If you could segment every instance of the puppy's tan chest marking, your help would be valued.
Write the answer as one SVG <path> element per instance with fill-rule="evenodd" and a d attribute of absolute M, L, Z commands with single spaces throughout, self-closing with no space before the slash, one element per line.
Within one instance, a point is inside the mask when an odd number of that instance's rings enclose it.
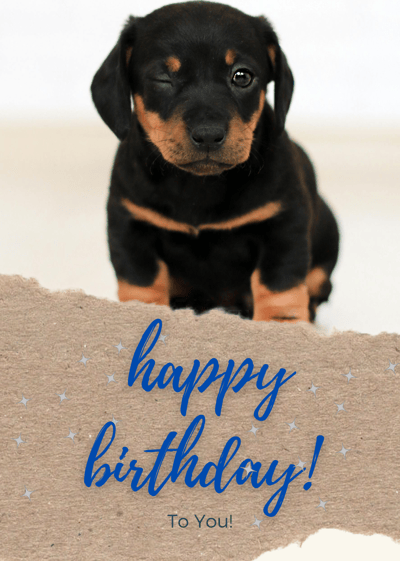
<path fill-rule="evenodd" d="M 181 232 L 193 235 L 198 235 L 198 229 L 188 224 L 178 222 L 148 208 L 142 207 L 126 199 L 122 199 L 122 204 L 132 215 L 132 216 L 138 220 L 144 221 L 166 230 Z"/>
<path fill-rule="evenodd" d="M 280 202 L 270 202 L 241 216 L 224 221 L 214 223 L 202 224 L 197 227 L 168 218 L 161 214 L 148 208 L 142 207 L 126 199 L 122 199 L 123 206 L 131 213 L 134 218 L 150 223 L 160 228 L 172 231 L 182 232 L 191 235 L 195 236 L 204 230 L 231 230 L 249 224 L 263 221 L 272 218 L 281 212 L 282 206 Z"/>
<path fill-rule="evenodd" d="M 212 229 L 219 230 L 228 230 L 240 227 L 249 224 L 263 221 L 272 218 L 281 212 L 282 206 L 280 202 L 270 202 L 265 205 L 236 218 L 233 218 L 223 222 L 206 224 L 199 227 L 202 230 Z"/>

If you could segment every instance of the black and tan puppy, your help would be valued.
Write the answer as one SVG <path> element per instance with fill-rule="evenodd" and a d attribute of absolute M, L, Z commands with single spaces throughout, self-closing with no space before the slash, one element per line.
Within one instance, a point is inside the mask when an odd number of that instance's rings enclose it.
<path fill-rule="evenodd" d="M 205 2 L 189 2 L 166 6 L 142 18 L 129 18 L 118 42 L 94 77 L 92 85 L 93 100 L 101 117 L 121 141 L 114 164 L 108 208 L 108 230 L 111 259 L 118 279 L 120 301 L 133 300 L 168 305 L 174 308 L 189 306 L 199 313 L 217 306 L 256 320 L 313 321 L 317 304 L 328 299 L 331 288 L 329 277 L 336 262 L 338 250 L 338 230 L 332 213 L 317 193 L 313 168 L 305 152 L 290 140 L 284 129 L 294 84 L 292 74 L 274 31 L 266 19 L 248 16 L 229 6 Z M 275 84 L 274 110 L 265 100 L 267 85 L 273 80 Z"/>

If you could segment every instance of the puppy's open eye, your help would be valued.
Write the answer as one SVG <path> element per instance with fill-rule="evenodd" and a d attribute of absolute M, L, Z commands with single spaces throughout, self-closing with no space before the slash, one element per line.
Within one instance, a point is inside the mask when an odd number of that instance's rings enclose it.
<path fill-rule="evenodd" d="M 252 83 L 253 79 L 253 75 L 247 70 L 243 69 L 238 69 L 234 74 L 232 78 L 232 83 L 237 86 L 243 88 L 247 87 Z"/>

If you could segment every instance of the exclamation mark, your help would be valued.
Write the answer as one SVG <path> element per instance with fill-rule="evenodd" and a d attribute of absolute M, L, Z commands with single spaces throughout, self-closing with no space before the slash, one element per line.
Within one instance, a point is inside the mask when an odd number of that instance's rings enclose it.
<path fill-rule="evenodd" d="M 324 441 L 324 437 L 322 435 L 318 435 L 316 439 L 316 441 L 314 453 L 309 474 L 309 475 L 310 480 L 312 476 L 316 465 L 321 448 Z M 309 481 L 303 486 L 304 490 L 308 490 L 311 486 L 312 485 L 311 481 Z"/>
<path fill-rule="evenodd" d="M 230 528 L 232 528 L 232 515 L 230 515 Z"/>

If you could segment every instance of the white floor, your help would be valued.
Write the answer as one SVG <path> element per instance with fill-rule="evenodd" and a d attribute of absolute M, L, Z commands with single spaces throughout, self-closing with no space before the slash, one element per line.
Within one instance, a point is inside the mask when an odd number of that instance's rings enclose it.
<path fill-rule="evenodd" d="M 1 128 L 0 145 L 1 162 L 0 171 L 0 273 L 35 277 L 45 287 L 52 289 L 79 288 L 92 295 L 116 299 L 116 284 L 107 249 L 105 204 L 107 196 L 109 176 L 117 141 L 105 126 L 100 124 L 87 126 L 68 125 L 50 126 L 41 125 L 26 127 L 6 125 Z M 330 302 L 320 308 L 317 325 L 323 330 L 353 330 L 373 334 L 381 332 L 400 332 L 400 300 L 398 293 L 400 274 L 400 131 L 373 129 L 308 130 L 297 126 L 291 135 L 304 146 L 313 159 L 319 178 L 320 191 L 333 208 L 339 220 L 341 232 L 340 260 L 334 273 L 334 289 Z"/>

